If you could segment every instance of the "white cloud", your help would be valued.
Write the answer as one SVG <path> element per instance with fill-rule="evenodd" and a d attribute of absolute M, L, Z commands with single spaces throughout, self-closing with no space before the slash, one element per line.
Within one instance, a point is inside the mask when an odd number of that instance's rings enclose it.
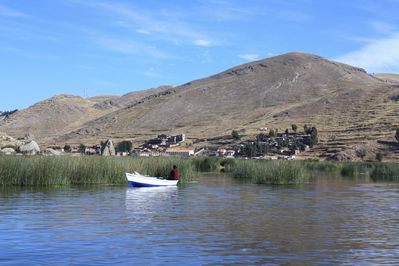
<path fill-rule="evenodd" d="M 212 42 L 208 40 L 204 39 L 196 39 L 193 43 L 198 46 L 203 46 L 208 47 L 212 45 Z"/>
<path fill-rule="evenodd" d="M 213 46 L 216 42 L 204 32 L 200 30 L 191 23 L 188 18 L 184 19 L 179 17 L 173 11 L 171 14 L 165 11 L 161 11 L 157 12 L 153 11 L 149 12 L 145 10 L 120 2 L 83 2 L 74 0 L 74 2 L 81 5 L 85 5 L 106 11 L 107 15 L 113 17 L 118 20 L 115 24 L 125 28 L 134 28 L 137 33 L 149 35 L 150 34 L 154 37 L 176 44 L 187 44 L 201 46 Z"/>
<path fill-rule="evenodd" d="M 7 7 L 3 6 L 0 5 L 0 16 L 11 17 L 25 17 L 26 15 L 24 13 L 13 10 Z"/>
<path fill-rule="evenodd" d="M 143 76 L 144 76 L 152 78 L 164 78 L 164 77 L 158 69 L 151 67 L 147 69 L 147 70 L 139 72 L 137 73 L 139 74 Z"/>
<path fill-rule="evenodd" d="M 334 59 L 337 61 L 364 68 L 370 72 L 374 72 L 399 71 L 399 33 L 395 33 L 395 34 L 383 39 L 373 41 L 367 44 L 358 50 L 349 53 Z"/>
<path fill-rule="evenodd" d="M 136 32 L 142 34 L 146 35 L 150 35 L 152 33 L 150 31 L 143 29 L 137 29 Z"/>
<path fill-rule="evenodd" d="M 201 59 L 201 63 L 209 63 L 213 62 L 213 60 L 212 55 L 211 55 L 209 50 L 205 50 L 200 56 Z"/>
<path fill-rule="evenodd" d="M 110 50 L 130 55 L 138 56 L 149 57 L 157 59 L 167 59 L 171 57 L 170 55 L 166 54 L 158 49 L 158 48 L 153 46 L 149 46 L 143 43 L 125 39 L 113 38 L 101 36 L 94 36 L 95 41 L 104 48 Z"/>
<path fill-rule="evenodd" d="M 385 34 L 393 34 L 394 32 L 394 27 L 391 25 L 381 21 L 373 21 L 369 23 L 371 27 L 371 28 L 380 33 Z"/>
<path fill-rule="evenodd" d="M 250 61 L 254 61 L 259 59 L 259 54 L 242 54 L 238 55 L 239 58 L 244 59 Z"/>
<path fill-rule="evenodd" d="M 211 20 L 220 21 L 235 21 L 253 19 L 253 15 L 257 12 L 250 8 L 248 4 L 244 5 L 238 5 L 232 1 L 214 0 L 199 0 L 199 5 L 197 9 L 201 16 L 205 17 Z"/>

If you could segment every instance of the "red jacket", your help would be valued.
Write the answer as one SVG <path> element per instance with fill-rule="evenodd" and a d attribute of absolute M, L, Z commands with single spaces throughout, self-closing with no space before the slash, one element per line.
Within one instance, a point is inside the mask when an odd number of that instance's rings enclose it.
<path fill-rule="evenodd" d="M 180 176 L 179 170 L 176 168 L 172 170 L 170 174 L 170 178 L 174 180 L 179 180 Z"/>

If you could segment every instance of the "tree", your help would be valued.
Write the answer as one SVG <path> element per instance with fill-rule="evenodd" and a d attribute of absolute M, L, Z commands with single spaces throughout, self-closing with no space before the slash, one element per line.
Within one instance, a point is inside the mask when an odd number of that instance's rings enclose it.
<path fill-rule="evenodd" d="M 318 132 L 316 128 L 317 127 L 312 127 L 310 130 L 310 147 L 312 147 L 318 144 Z"/>
<path fill-rule="evenodd" d="M 67 144 L 65 144 L 64 148 L 63 148 L 65 152 L 71 152 L 71 146 Z"/>
<path fill-rule="evenodd" d="M 255 156 L 257 152 L 256 146 L 255 143 L 251 142 L 253 143 L 246 143 L 243 148 L 243 154 L 245 157 L 249 157 L 250 158 Z"/>
<path fill-rule="evenodd" d="M 296 124 L 292 124 L 292 127 L 291 125 L 293 132 L 294 130 L 295 135 L 297 132 L 297 128 L 298 128 Z"/>
<path fill-rule="evenodd" d="M 80 144 L 78 149 L 80 153 L 81 154 L 85 154 L 86 150 L 86 146 L 84 144 Z"/>
<path fill-rule="evenodd" d="M 257 144 L 257 148 L 260 154 L 261 153 L 263 155 L 267 154 L 269 150 L 269 148 L 267 144 L 262 144 L 258 142 L 255 144 Z"/>
<path fill-rule="evenodd" d="M 131 141 L 124 140 L 124 141 L 119 142 L 116 146 L 116 151 L 119 152 L 130 152 L 132 150 L 132 146 L 133 146 Z"/>
<path fill-rule="evenodd" d="M 312 131 L 312 130 L 314 127 L 307 126 L 305 123 L 304 128 L 304 133 L 308 135 L 310 135 Z"/>
<path fill-rule="evenodd" d="M 285 134 L 288 135 L 289 133 L 288 127 L 285 131 Z"/>
<path fill-rule="evenodd" d="M 256 137 L 258 142 L 262 142 L 266 141 L 267 137 L 264 133 L 261 133 L 256 136 L 258 137 Z"/>
<path fill-rule="evenodd" d="M 268 154 L 268 146 L 258 142 L 249 142 L 245 144 L 244 145 L 241 151 L 243 156 L 251 158 L 256 156 Z"/>
<path fill-rule="evenodd" d="M 399 142 L 399 127 L 396 131 L 395 137 L 398 142 Z"/>
<path fill-rule="evenodd" d="M 365 155 L 366 157 L 367 152 L 365 147 L 361 146 L 363 147 L 358 147 L 355 152 L 356 152 L 356 156 L 358 156 L 363 162 Z"/>
<path fill-rule="evenodd" d="M 276 133 L 274 129 L 270 129 L 269 134 L 270 137 L 275 137 Z"/>
<path fill-rule="evenodd" d="M 241 137 L 238 132 L 239 131 L 233 130 L 231 134 L 233 138 L 233 139 L 238 140 L 242 139 L 241 138 Z"/>
<path fill-rule="evenodd" d="M 377 152 L 376 155 L 376 159 L 380 162 L 382 162 L 384 155 L 382 152 Z"/>

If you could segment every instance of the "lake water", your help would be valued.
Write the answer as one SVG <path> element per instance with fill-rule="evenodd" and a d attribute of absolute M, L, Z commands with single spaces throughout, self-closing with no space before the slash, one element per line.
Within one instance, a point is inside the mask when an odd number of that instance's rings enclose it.
<path fill-rule="evenodd" d="M 81 265 L 124 264 L 157 265 L 174 264 L 178 265 L 229 264 L 325 264 L 329 265 L 344 264 L 399 264 L 399 183 L 374 183 L 363 181 L 344 180 L 340 178 L 320 178 L 309 184 L 294 187 L 241 184 L 226 176 L 218 175 L 206 175 L 196 184 L 189 184 L 176 188 L 83 187 L 75 188 L 65 187 L 48 189 L 18 188 L 0 188 L 0 265 Z"/>

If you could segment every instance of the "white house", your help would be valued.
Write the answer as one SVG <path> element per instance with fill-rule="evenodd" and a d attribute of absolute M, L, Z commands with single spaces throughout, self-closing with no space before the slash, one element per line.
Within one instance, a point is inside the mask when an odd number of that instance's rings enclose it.
<path fill-rule="evenodd" d="M 166 154 L 173 156 L 194 156 L 194 150 L 188 149 L 167 149 L 166 152 Z"/>

